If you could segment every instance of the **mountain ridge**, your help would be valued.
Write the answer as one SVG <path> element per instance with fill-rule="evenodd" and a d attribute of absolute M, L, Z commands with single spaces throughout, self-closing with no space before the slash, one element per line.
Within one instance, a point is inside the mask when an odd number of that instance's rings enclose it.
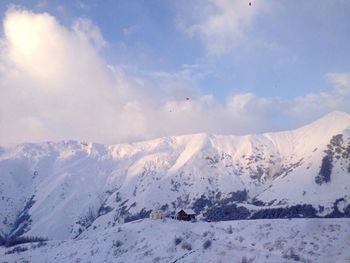
<path fill-rule="evenodd" d="M 293 217 L 350 216 L 350 201 L 348 193 L 350 186 L 350 115 L 336 112 L 327 115 L 319 120 L 297 129 L 289 131 L 240 136 L 207 134 L 203 133 L 198 134 L 166 137 L 137 143 L 106 145 L 93 143 L 73 141 L 48 142 L 35 144 L 23 144 L 8 148 L 3 148 L 0 152 L 0 205 L 4 208 L 0 213 L 0 231 L 5 235 L 24 235 L 47 236 L 55 239 L 75 237 L 92 228 L 106 228 L 113 223 L 133 220 L 147 216 L 154 207 L 159 206 L 167 214 L 171 214 L 179 207 L 192 208 L 197 212 L 199 218 L 217 220 L 281 217 Z M 323 166 L 326 172 L 321 174 Z"/>
<path fill-rule="evenodd" d="M 158 138 L 142 140 L 128 143 L 120 142 L 122 143 L 106 143 L 86 141 L 82 140 L 68 139 L 53 141 L 31 142 L 25 143 L 21 143 L 10 146 L 0 146 L 0 152 L 10 148 L 16 147 L 19 145 L 27 146 L 45 144 L 50 144 L 63 142 L 67 143 L 68 142 L 79 142 L 87 144 L 102 145 L 114 146 L 117 145 L 134 145 L 147 143 L 151 142 L 155 142 L 161 140 L 167 140 L 171 141 L 176 138 L 182 138 L 194 136 L 216 136 L 235 137 L 240 138 L 250 136 L 264 135 L 277 134 L 289 132 L 294 132 L 305 129 L 305 128 L 319 126 L 320 123 L 323 123 L 322 127 L 327 126 L 327 123 L 336 119 L 338 124 L 345 127 L 343 129 L 350 126 L 350 114 L 345 112 L 337 111 L 332 111 L 315 120 L 308 124 L 289 130 L 275 131 L 271 132 L 255 133 L 240 135 L 223 134 L 215 133 L 209 133 L 203 132 L 187 134 L 170 136 L 163 136 Z M 338 128 L 338 130 L 342 130 L 342 128 Z"/>

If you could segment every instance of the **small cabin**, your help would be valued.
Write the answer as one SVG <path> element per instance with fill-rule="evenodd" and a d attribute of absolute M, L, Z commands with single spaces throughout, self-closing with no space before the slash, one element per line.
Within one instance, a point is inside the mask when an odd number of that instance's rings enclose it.
<path fill-rule="evenodd" d="M 163 215 L 162 211 L 158 210 L 154 210 L 150 213 L 149 218 L 155 220 L 160 219 L 164 219 L 164 213 Z"/>
<path fill-rule="evenodd" d="M 180 220 L 189 221 L 195 220 L 195 217 L 196 215 L 194 211 L 190 209 L 182 209 L 178 211 L 175 215 L 174 219 Z"/>

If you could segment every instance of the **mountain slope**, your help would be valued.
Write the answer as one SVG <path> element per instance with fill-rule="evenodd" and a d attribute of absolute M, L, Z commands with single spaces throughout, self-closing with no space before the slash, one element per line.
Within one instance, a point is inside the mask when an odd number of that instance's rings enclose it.
<path fill-rule="evenodd" d="M 0 258 L 5 262 L 78 262 L 153 262 L 199 262 L 229 262 L 233 263 L 252 262 L 266 262 L 270 263 L 291 262 L 349 262 L 350 256 L 349 245 L 350 219 L 307 219 L 277 220 L 233 221 L 210 223 L 205 222 L 189 223 L 169 219 L 165 221 L 146 219 L 111 227 L 107 230 L 97 230 L 82 236 L 77 239 L 64 241 L 58 240 L 20 245 L 10 248 L 0 248 Z"/>
<path fill-rule="evenodd" d="M 253 218 L 321 216 L 350 216 L 349 196 L 350 182 L 350 116 L 344 113 L 334 112 L 313 123 L 292 131 L 242 136 L 227 136 L 200 134 L 162 138 L 149 141 L 130 144 L 106 145 L 73 141 L 51 142 L 35 144 L 24 144 L 9 148 L 0 148 L 0 230 L 3 235 L 23 235 L 46 236 L 52 239 L 61 239 L 77 237 L 86 229 L 107 228 L 120 221 L 129 221 L 147 216 L 154 207 L 158 207 L 168 214 L 172 214 L 176 209 L 185 207 L 192 208 L 202 217 L 214 220 Z"/>

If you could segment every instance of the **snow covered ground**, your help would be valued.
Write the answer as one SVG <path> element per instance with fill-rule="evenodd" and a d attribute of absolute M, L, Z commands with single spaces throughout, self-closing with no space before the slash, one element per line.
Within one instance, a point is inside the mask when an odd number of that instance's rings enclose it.
<path fill-rule="evenodd" d="M 118 225 L 105 230 L 92 230 L 85 233 L 75 240 L 57 240 L 38 243 L 24 244 L 9 248 L 0 247 L 0 262 L 7 262 L 103 262 L 179 262 L 196 262 L 200 263 L 211 262 L 215 263 L 222 262 L 238 263 L 247 262 L 308 262 L 343 263 L 350 262 L 350 219 L 282 219 L 212 222 L 197 222 L 193 223 L 166 219 L 165 221 L 144 219 Z"/>

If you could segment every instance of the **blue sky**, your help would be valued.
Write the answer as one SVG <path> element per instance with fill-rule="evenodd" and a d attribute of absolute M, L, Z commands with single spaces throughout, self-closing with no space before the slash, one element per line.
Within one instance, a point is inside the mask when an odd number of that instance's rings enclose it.
<path fill-rule="evenodd" d="M 1 12 L 3 16 L 11 3 L 38 12 L 48 12 L 56 17 L 63 24 L 69 26 L 76 17 L 86 17 L 99 27 L 104 38 L 109 44 L 108 48 L 103 52 L 104 58 L 108 63 L 129 65 L 138 68 L 142 71 L 161 71 L 174 72 L 182 70 L 184 66 L 194 64 L 202 66 L 206 72 L 206 76 L 198 81 L 203 92 L 208 92 L 221 99 L 229 94 L 245 91 L 251 91 L 257 94 L 266 96 L 293 97 L 324 89 L 328 84 L 325 75 L 329 72 L 349 72 L 350 48 L 350 2 L 345 0 L 312 0 L 282 1 L 272 0 L 260 1 L 262 6 L 266 3 L 269 10 L 256 15 L 247 33 L 248 37 L 233 50 L 219 55 L 208 56 L 205 47 L 198 38 L 186 36 L 177 26 L 177 20 L 182 16 L 191 16 L 197 5 L 201 6 L 201 1 L 163 1 L 159 0 L 143 1 L 42 1 L 1 1 Z M 255 0 L 252 6 L 248 6 L 248 1 L 240 0 L 247 3 L 246 8 L 254 8 Z"/>
<path fill-rule="evenodd" d="M 29 0 L 25 1 L 1 1 L 0 8 L 1 20 L 5 20 L 10 6 L 19 12 L 24 10 L 36 15 L 48 13 L 63 30 L 72 31 L 72 27 L 78 19 L 86 21 L 96 30 L 101 41 L 99 48 L 90 43 L 97 51 L 99 61 L 122 72 L 124 78 L 134 85 L 147 86 L 145 93 L 160 94 L 156 102 L 163 105 L 172 100 L 177 100 L 188 96 L 201 103 L 206 96 L 213 100 L 216 108 L 225 112 L 231 100 L 246 105 L 247 99 L 252 104 L 276 104 L 286 107 L 304 101 L 305 105 L 298 107 L 294 105 L 290 111 L 278 116 L 271 115 L 276 109 L 269 108 L 263 118 L 274 118 L 276 121 L 260 128 L 251 128 L 258 117 L 247 116 L 253 122 L 242 129 L 232 129 L 236 133 L 257 132 L 290 128 L 314 119 L 332 110 L 348 111 L 344 101 L 339 102 L 334 93 L 341 97 L 336 87 L 349 85 L 350 59 L 350 2 L 346 0 L 252 0 L 252 6 L 248 5 L 249 1 L 244 0 L 172 1 L 168 0 L 132 1 L 60 1 Z M 324 99 L 323 93 L 326 93 L 328 107 L 306 109 L 311 114 L 296 114 L 296 108 L 302 108 L 310 102 L 306 100 L 319 96 Z M 200 128 L 172 130 L 158 133 L 153 131 L 146 138 L 154 136 L 203 131 L 207 131 L 206 125 Z M 216 130 L 210 128 L 208 132 L 230 133 L 231 126 Z M 79 137 L 77 132 L 51 138 Z M 276 120 L 283 120 L 286 115 L 291 118 L 290 125 Z M 249 106 L 243 113 L 250 115 L 256 110 Z M 6 34 L 2 31 L 3 38 L 6 43 Z M 144 138 L 135 134 L 135 138 Z M 95 137 L 103 141 L 103 137 Z M 106 141 L 114 141 L 112 137 Z"/>

